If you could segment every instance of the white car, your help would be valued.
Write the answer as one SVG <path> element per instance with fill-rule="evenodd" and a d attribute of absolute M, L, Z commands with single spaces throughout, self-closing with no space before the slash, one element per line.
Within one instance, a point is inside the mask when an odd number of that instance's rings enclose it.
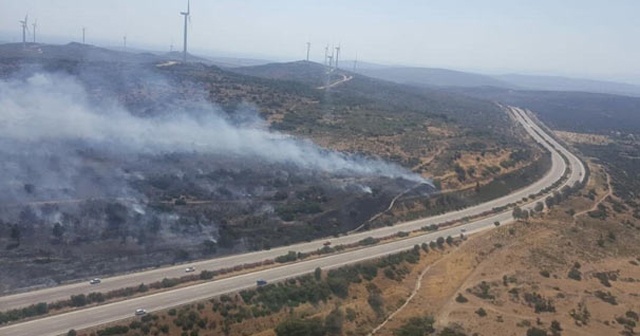
<path fill-rule="evenodd" d="M 195 267 L 187 267 L 185 270 L 186 273 L 194 272 L 195 271 Z"/>
<path fill-rule="evenodd" d="M 94 284 L 99 284 L 101 281 L 101 279 L 97 278 L 95 278 L 91 280 L 90 281 L 89 283 L 93 285 Z"/>
<path fill-rule="evenodd" d="M 144 309 L 140 308 L 141 309 L 136 309 L 135 314 L 136 315 L 144 315 L 148 312 Z"/>

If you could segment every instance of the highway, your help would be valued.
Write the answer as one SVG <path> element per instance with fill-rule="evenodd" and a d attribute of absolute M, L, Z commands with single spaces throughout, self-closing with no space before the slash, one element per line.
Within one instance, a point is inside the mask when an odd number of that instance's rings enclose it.
<path fill-rule="evenodd" d="M 0 328 L 0 335 L 57 335 L 72 329 L 81 329 L 133 316 L 135 308 L 144 308 L 153 311 L 255 286 L 256 279 L 262 278 L 275 281 L 311 272 L 317 267 L 328 269 L 405 250 L 415 245 L 442 237 L 459 235 L 463 227 L 470 234 L 492 228 L 495 221 L 506 223 L 513 221 L 510 210 L 458 226 L 443 229 L 416 237 L 368 247 L 342 253 L 280 266 L 264 270 L 123 301 L 7 326 Z M 552 167 L 542 179 L 511 194 L 486 203 L 458 211 L 383 228 L 336 238 L 325 239 L 262 251 L 191 263 L 199 271 L 206 269 L 211 270 L 269 259 L 291 251 L 304 252 L 317 250 L 328 240 L 335 245 L 356 242 L 368 237 L 385 237 L 400 231 L 416 230 L 426 225 L 442 223 L 482 213 L 496 207 L 516 202 L 553 184 L 562 177 L 567 167 L 559 152 L 567 157 L 571 170 L 570 176 L 558 189 L 566 185 L 571 186 L 585 177 L 585 169 L 579 159 L 559 144 L 538 126 L 520 109 L 510 108 L 514 117 L 534 139 L 552 152 Z M 67 298 L 71 295 L 96 291 L 105 291 L 157 281 L 165 277 L 178 277 L 184 275 L 184 266 L 173 266 L 103 279 L 100 285 L 90 285 L 86 282 L 61 286 L 9 296 L 0 297 L 0 311 L 40 302 L 50 302 Z M 539 201 L 543 201 L 546 195 L 521 206 L 524 209 L 530 209 Z"/>

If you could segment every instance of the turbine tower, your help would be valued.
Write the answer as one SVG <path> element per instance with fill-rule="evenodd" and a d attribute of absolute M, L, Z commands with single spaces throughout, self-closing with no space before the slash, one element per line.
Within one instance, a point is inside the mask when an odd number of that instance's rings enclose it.
<path fill-rule="evenodd" d="M 187 37 L 188 33 L 187 28 L 188 30 L 187 24 L 189 20 L 190 22 L 190 1 L 188 0 L 188 4 L 187 11 L 185 12 L 180 12 L 180 14 L 184 16 L 184 32 L 183 53 L 183 62 L 186 63 L 187 59 Z"/>
<path fill-rule="evenodd" d="M 326 67 L 328 63 L 329 53 L 328 55 L 328 50 L 329 46 L 327 46 L 329 45 L 325 46 L 325 51 L 324 64 Z"/>
<path fill-rule="evenodd" d="M 125 50 L 127 47 L 127 36 L 125 36 L 127 35 L 123 36 L 123 46 Z"/>
<path fill-rule="evenodd" d="M 24 20 L 21 20 L 19 21 L 22 27 L 22 37 L 23 47 L 26 47 L 26 33 L 28 30 L 28 15 L 26 15 Z"/>
<path fill-rule="evenodd" d="M 336 48 L 335 46 L 336 55 L 335 53 L 335 68 L 338 69 L 338 64 L 340 52 L 341 47 L 339 44 Z"/>
<path fill-rule="evenodd" d="M 353 65 L 353 72 L 355 72 L 357 68 L 358 57 L 358 53 L 356 53 L 356 55 Z"/>
<path fill-rule="evenodd" d="M 82 27 L 82 44 L 85 44 L 85 39 L 86 27 Z"/>
<path fill-rule="evenodd" d="M 32 23 L 33 31 L 33 43 L 36 43 L 36 34 L 37 22 L 37 18 L 33 24 Z"/>
<path fill-rule="evenodd" d="M 306 61 L 309 62 L 309 56 L 311 43 L 309 42 L 306 43 L 307 47 L 306 56 Z"/>

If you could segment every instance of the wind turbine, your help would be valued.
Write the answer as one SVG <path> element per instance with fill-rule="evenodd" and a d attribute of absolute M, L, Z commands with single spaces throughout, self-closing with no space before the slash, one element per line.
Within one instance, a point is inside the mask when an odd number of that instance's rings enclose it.
<path fill-rule="evenodd" d="M 26 47 L 26 34 L 29 29 L 28 26 L 28 15 L 26 15 L 24 20 L 21 20 L 19 21 L 22 27 L 22 35 L 23 47 Z"/>
<path fill-rule="evenodd" d="M 33 31 L 33 43 L 36 43 L 36 34 L 37 22 L 37 18 L 33 24 L 32 23 Z"/>
<path fill-rule="evenodd" d="M 338 64 L 341 47 L 340 44 L 336 47 L 335 48 L 336 52 L 335 57 L 335 68 L 338 69 Z"/>
<path fill-rule="evenodd" d="M 353 72 L 355 72 L 357 68 L 358 57 L 358 53 L 356 51 L 356 55 L 353 65 Z"/>
<path fill-rule="evenodd" d="M 85 39 L 86 27 L 82 27 L 82 44 L 85 44 Z"/>
<path fill-rule="evenodd" d="M 306 61 L 309 62 L 309 56 L 311 43 L 309 42 L 305 43 L 307 44 Z"/>
<path fill-rule="evenodd" d="M 123 36 L 123 44 L 125 50 L 127 47 L 127 36 L 125 36 L 127 35 Z"/>
<path fill-rule="evenodd" d="M 328 52 L 329 47 L 327 44 L 325 47 L 325 54 L 324 65 L 327 66 L 328 64 L 329 55 Z"/>
<path fill-rule="evenodd" d="M 188 4 L 187 11 L 185 12 L 180 12 L 180 14 L 184 16 L 184 32 L 183 53 L 183 62 L 186 63 L 187 59 L 187 41 L 188 29 L 187 24 L 189 20 L 190 23 L 190 1 L 188 0 Z"/>

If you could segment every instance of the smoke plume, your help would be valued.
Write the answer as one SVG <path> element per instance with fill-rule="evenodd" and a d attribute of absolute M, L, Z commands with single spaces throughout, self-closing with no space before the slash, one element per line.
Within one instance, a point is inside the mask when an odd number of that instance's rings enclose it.
<path fill-rule="evenodd" d="M 56 74 L 39 73 L 23 80 L 0 81 L 0 153 L 3 159 L 0 165 L 4 174 L 0 179 L 0 187 L 14 193 L 32 183 L 39 186 L 41 197 L 49 185 L 52 193 L 56 186 L 69 189 L 91 188 L 91 181 L 78 181 L 78 168 L 91 172 L 89 180 L 109 177 L 114 181 L 102 181 L 101 185 L 113 186 L 102 192 L 122 190 L 117 179 L 126 172 L 119 172 L 116 165 L 105 166 L 76 157 L 78 151 L 98 150 L 110 153 L 114 157 L 141 154 L 161 154 L 179 152 L 197 152 L 272 163 L 292 165 L 301 168 L 333 174 L 401 178 L 418 183 L 429 183 L 425 179 L 401 167 L 378 160 L 323 149 L 309 141 L 268 130 L 267 125 L 248 107 L 236 114 L 243 118 L 231 118 L 216 107 L 203 101 L 188 102 L 158 116 L 150 117 L 134 116 L 115 101 L 92 101 L 81 83 L 72 77 Z M 109 174 L 101 174 L 101 170 L 112 170 Z M 72 198 L 74 190 L 67 190 Z"/>

